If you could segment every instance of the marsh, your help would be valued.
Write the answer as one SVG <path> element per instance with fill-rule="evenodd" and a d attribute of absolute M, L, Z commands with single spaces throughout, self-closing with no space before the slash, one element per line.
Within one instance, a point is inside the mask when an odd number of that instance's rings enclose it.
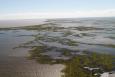
<path fill-rule="evenodd" d="M 81 69 L 84 66 L 98 67 L 103 68 L 104 71 L 108 71 L 113 69 L 114 68 L 113 64 L 114 62 L 113 58 L 115 55 L 115 24 L 115 18 L 72 18 L 68 19 L 50 19 L 46 20 L 40 24 L 36 24 L 36 23 L 24 26 L 19 27 L 3 28 L 0 29 L 0 76 L 7 77 L 17 77 L 21 76 L 26 77 L 55 77 L 59 77 L 64 74 L 66 75 L 63 77 L 69 77 L 69 75 L 75 73 L 69 73 L 71 72 L 67 70 L 71 68 L 73 69 L 71 71 L 76 72 L 78 72 L 73 68 L 75 68 L 82 72 L 80 73 L 83 74 L 78 76 L 88 76 L 86 75 L 91 73 L 90 72 L 86 72 L 85 73 L 83 69 Z M 82 66 L 82 62 L 79 61 L 81 60 L 85 63 Z M 99 63 L 95 64 L 95 60 L 96 61 L 98 60 Z M 75 66 L 77 60 L 78 66 Z M 107 63 L 105 66 L 103 62 Z M 71 77 L 75 77 L 76 76 L 72 75 Z M 103 57 L 104 58 L 106 59 L 104 61 Z M 81 68 L 77 68 L 80 66 Z M 94 55 L 94 57 L 91 56 Z M 99 58 L 94 58 L 97 57 Z M 107 68 L 104 67 L 106 66 Z"/>

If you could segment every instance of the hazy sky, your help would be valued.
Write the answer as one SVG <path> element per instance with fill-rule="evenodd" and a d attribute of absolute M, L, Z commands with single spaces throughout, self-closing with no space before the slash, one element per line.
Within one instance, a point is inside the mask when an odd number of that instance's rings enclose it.
<path fill-rule="evenodd" d="M 0 0 L 0 19 L 15 19 L 30 18 L 30 19 L 33 18 L 58 18 L 63 17 L 61 18 L 66 17 L 94 17 L 115 16 L 115 0 Z"/>

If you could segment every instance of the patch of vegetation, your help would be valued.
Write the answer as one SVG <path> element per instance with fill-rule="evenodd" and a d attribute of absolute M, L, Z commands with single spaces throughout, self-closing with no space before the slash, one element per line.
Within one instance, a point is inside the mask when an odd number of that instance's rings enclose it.
<path fill-rule="evenodd" d="M 28 56 L 32 59 L 36 59 L 40 57 L 41 55 L 39 54 L 46 51 L 46 46 L 36 46 L 34 47 L 30 50 L 30 56 Z"/>
<path fill-rule="evenodd" d="M 92 36 L 92 37 L 96 35 L 93 34 L 83 33 L 80 34 L 83 36 Z"/>
<path fill-rule="evenodd" d="M 37 34 L 37 35 L 33 37 L 35 37 L 35 41 L 39 41 L 50 42 L 56 42 L 64 45 L 73 46 L 78 46 L 78 43 L 75 41 L 61 37 L 57 37 L 49 36 L 46 34 Z"/>
<path fill-rule="evenodd" d="M 113 44 L 97 44 L 89 43 L 77 42 L 77 43 L 90 45 L 95 45 L 104 46 L 108 47 L 115 48 L 115 45 Z"/>
<path fill-rule="evenodd" d="M 65 31 L 63 36 L 65 37 L 73 34 L 71 31 Z"/>
<path fill-rule="evenodd" d="M 115 36 L 110 36 L 112 37 L 108 37 L 108 38 L 115 39 Z"/>
<path fill-rule="evenodd" d="M 89 27 L 80 26 L 78 27 L 73 27 L 79 31 L 83 31 L 94 30 L 103 30 L 103 28 L 101 28 Z"/>
<path fill-rule="evenodd" d="M 63 77 L 97 77 L 99 76 L 94 76 L 94 73 L 97 72 L 95 73 L 100 73 L 100 71 L 99 71 L 92 72 L 88 70 L 84 69 L 84 67 L 99 68 L 103 70 L 104 71 L 108 71 L 112 70 L 112 69 L 114 65 L 112 64 L 113 62 L 112 57 L 113 59 L 113 56 L 105 54 L 92 53 L 88 52 L 88 53 L 86 52 L 85 54 L 87 55 L 78 55 L 72 54 L 70 53 L 74 51 L 68 49 L 64 49 L 53 47 L 49 47 L 44 45 L 42 46 L 35 46 L 31 47 L 30 54 L 28 57 L 30 59 L 36 60 L 38 62 L 44 64 L 63 64 L 67 67 L 62 71 L 66 74 L 63 75 Z M 72 40 L 60 38 L 46 37 L 39 34 L 36 37 L 35 35 L 35 39 L 38 41 L 39 40 L 45 41 L 46 40 L 50 41 L 49 40 L 57 41 L 62 44 L 70 46 L 77 46 L 78 44 L 77 42 Z M 62 59 L 55 59 L 48 55 L 46 55 L 40 54 L 48 51 L 53 51 L 51 50 L 56 49 L 56 52 L 60 52 L 62 54 L 59 56 L 63 56 L 61 55 L 65 56 L 70 57 L 70 58 L 66 60 Z M 29 44 L 33 42 L 34 41 L 31 41 L 26 44 Z M 114 45 L 110 45 L 108 46 L 114 47 Z"/>
<path fill-rule="evenodd" d="M 115 45 L 111 44 L 107 45 L 103 45 L 105 46 L 113 48 L 115 48 Z"/>
<path fill-rule="evenodd" d="M 78 42 L 68 39 L 62 39 L 58 40 L 58 42 L 64 45 L 73 46 L 78 46 Z"/>
<path fill-rule="evenodd" d="M 0 31 L 4 31 L 11 30 L 15 30 L 15 28 L 0 28 Z"/>
<path fill-rule="evenodd" d="M 39 34 L 35 36 L 35 39 L 36 41 L 41 40 L 45 40 L 44 37 L 46 36 L 42 35 Z"/>
<path fill-rule="evenodd" d="M 95 72 L 98 73 L 102 73 L 100 72 L 107 71 L 113 70 L 112 69 L 114 65 L 111 63 L 113 62 L 112 59 L 113 57 L 111 55 L 101 54 L 93 53 L 89 55 L 82 55 L 76 56 L 73 58 L 69 60 L 65 63 L 66 67 L 62 72 L 66 73 L 65 74 L 65 75 L 61 77 L 100 77 L 98 76 L 94 76 Z M 86 67 L 85 66 L 93 68 L 100 68 L 100 69 L 99 71 L 94 71 L 87 70 L 82 67 Z M 104 70 L 102 71 L 101 71 L 100 70 Z"/>
<path fill-rule="evenodd" d="M 66 66 L 65 69 L 62 70 L 62 72 L 66 73 L 61 77 L 77 77 L 75 76 L 80 77 L 97 77 L 99 76 L 94 76 L 95 73 L 100 73 L 104 71 L 109 71 L 113 69 L 114 68 L 113 59 L 114 57 L 115 59 L 115 56 L 105 54 L 101 54 L 95 53 L 86 52 L 86 55 L 73 55 L 73 57 L 70 57 L 72 58 L 66 60 L 60 59 L 55 59 L 48 55 L 42 55 L 41 53 L 49 51 L 54 48 L 50 48 L 46 46 L 36 46 L 35 48 L 34 46 L 30 52 L 30 54 L 29 59 L 33 59 L 40 63 L 45 64 L 64 64 Z M 64 49 L 60 50 L 62 49 L 58 49 L 58 52 L 62 52 L 62 55 L 67 56 L 72 56 L 71 52 L 73 52 L 72 50 Z M 84 67 L 99 68 L 101 69 L 98 71 L 92 71 L 84 69 Z"/>
<path fill-rule="evenodd" d="M 96 71 L 94 72 L 84 69 L 84 67 L 99 68 L 103 70 L 104 71 L 108 71 L 112 70 L 113 66 L 114 66 L 113 64 L 113 60 L 112 60 L 114 56 L 105 54 L 101 54 L 95 53 L 86 52 L 85 55 L 82 55 L 72 54 L 73 50 L 58 48 L 54 47 L 50 47 L 43 45 L 39 46 L 31 46 L 30 55 L 27 57 L 30 59 L 36 60 L 38 62 L 44 64 L 63 64 L 67 67 L 62 71 L 66 74 L 63 75 L 63 77 L 97 77 L 99 76 L 94 76 L 94 74 L 95 72 L 100 73 L 100 71 Z M 47 42 L 57 42 L 63 45 L 72 46 L 78 46 L 78 42 L 79 43 L 81 42 L 79 42 L 65 38 L 66 37 L 73 34 L 70 30 L 66 31 L 62 37 L 54 36 L 56 37 L 50 36 L 49 36 L 47 32 L 49 31 L 51 32 L 62 31 L 62 33 L 64 29 L 68 30 L 67 29 L 63 27 L 53 26 L 56 24 L 51 23 L 47 23 L 45 24 L 30 26 L 28 26 L 19 28 L 19 29 L 32 30 L 37 30 L 39 33 L 40 34 L 34 35 L 35 39 L 34 41 L 31 41 L 27 43 L 25 43 L 23 47 L 30 47 L 26 45 L 28 45 L 32 43 L 40 41 Z M 55 59 L 49 55 L 48 54 L 46 55 L 41 54 L 49 51 L 52 51 L 54 49 L 57 51 L 55 52 L 59 52 L 62 54 L 59 56 L 63 56 L 70 57 L 70 58 L 66 60 L 62 59 Z M 75 27 L 71 29 L 75 29 L 79 31 L 97 30 L 102 30 L 102 28 L 89 27 L 85 27 L 81 26 L 79 27 Z M 115 48 L 115 45 L 110 45 L 98 44 L 87 44 L 89 45 L 95 45 L 106 46 L 110 47 Z M 85 33 L 81 33 L 82 36 L 90 36 L 90 34 Z M 44 34 L 43 34 L 38 31 L 42 31 L 46 33 Z M 76 35 L 76 36 L 81 37 L 80 35 Z M 80 43 L 82 44 L 86 44 L 88 43 Z"/>
<path fill-rule="evenodd" d="M 25 36 L 23 37 L 28 36 L 36 36 L 34 35 L 19 35 L 15 37 L 22 37 Z"/>
<path fill-rule="evenodd" d="M 61 53 L 62 51 L 62 55 L 67 56 L 71 56 L 72 55 L 70 51 L 71 50 L 66 49 L 62 49 Z"/>
<path fill-rule="evenodd" d="M 42 55 L 41 53 L 45 52 L 50 51 L 51 48 L 49 48 L 46 46 L 37 46 L 33 47 L 29 52 L 30 52 L 30 56 L 29 54 L 28 59 L 33 59 L 39 62 L 39 63 L 46 64 L 52 64 L 53 63 L 53 59 L 49 56 L 47 55 Z"/>
<path fill-rule="evenodd" d="M 35 25 L 31 26 L 19 27 L 19 29 L 30 30 L 45 31 L 57 31 L 61 29 L 64 29 L 64 27 L 60 27 L 54 26 L 57 24 L 51 23 L 44 23 L 46 24 Z"/>
<path fill-rule="evenodd" d="M 72 46 L 78 46 L 77 42 L 72 40 L 69 40 L 67 43 L 67 45 Z"/>

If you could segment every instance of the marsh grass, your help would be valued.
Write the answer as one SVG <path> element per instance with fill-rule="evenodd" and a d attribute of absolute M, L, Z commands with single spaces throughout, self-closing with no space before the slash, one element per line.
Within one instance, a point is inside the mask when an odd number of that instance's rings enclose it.
<path fill-rule="evenodd" d="M 104 28 L 102 28 L 90 27 L 78 26 L 80 27 L 75 27 L 73 28 L 79 31 L 83 31 L 96 30 L 104 30 Z"/>
<path fill-rule="evenodd" d="M 64 34 L 63 37 L 66 37 L 73 34 L 70 30 L 66 31 L 62 34 Z"/>
<path fill-rule="evenodd" d="M 88 66 L 86 67 L 98 68 L 102 69 L 104 71 L 111 71 L 113 68 L 114 67 L 113 62 L 113 57 L 115 57 L 115 56 L 111 55 L 95 53 L 87 52 L 84 51 L 85 55 L 72 54 L 72 52 L 76 52 L 79 50 L 72 51 L 74 50 L 60 48 L 58 47 L 49 47 L 48 45 L 44 45 L 44 44 L 40 46 L 39 45 L 31 47 L 31 51 L 30 49 L 28 58 L 36 61 L 43 64 L 63 64 L 67 67 L 61 71 L 65 73 L 64 74 L 63 77 L 99 77 L 93 75 L 95 72 L 92 72 L 85 69 L 82 67 Z M 111 45 L 99 44 L 85 43 L 79 42 L 66 38 L 66 37 L 74 34 L 69 30 L 66 29 L 67 28 L 55 26 L 56 25 L 52 23 L 48 23 L 46 24 L 38 25 L 23 27 L 19 29 L 32 30 L 37 30 L 38 32 L 38 34 L 33 37 L 36 38 L 32 41 L 31 41 L 24 45 L 25 47 L 29 44 L 33 43 L 33 41 L 35 42 L 44 41 L 42 42 L 47 42 L 51 43 L 52 42 L 57 43 L 68 46 L 78 46 L 78 44 L 95 45 L 110 47 L 115 48 L 115 45 L 109 44 Z M 54 58 L 47 54 L 45 55 L 41 54 L 43 53 L 54 50 L 55 48 L 56 52 L 60 52 L 62 54 L 58 56 L 65 56 L 70 58 L 68 59 L 66 59 L 66 60 L 62 58 L 58 59 Z M 87 27 L 79 26 L 81 27 L 74 27 L 73 29 L 80 31 L 98 30 L 103 30 L 103 28 Z M 62 36 L 55 37 L 53 36 L 49 36 L 49 34 L 47 32 L 49 31 L 53 33 L 53 32 L 57 32 L 59 31 L 63 32 L 65 29 L 68 31 L 65 31 Z M 84 36 L 90 36 L 90 35 L 86 33 L 82 33 L 81 35 Z M 40 34 L 40 31 L 44 32 L 46 34 Z M 100 73 L 100 71 L 98 71 L 95 73 Z M 80 34 L 77 35 L 80 37 L 81 37 Z"/>
<path fill-rule="evenodd" d="M 75 76 L 82 77 L 100 77 L 98 76 L 94 76 L 95 73 L 102 73 L 104 71 L 108 71 L 112 70 L 112 69 L 114 65 L 111 63 L 113 62 L 112 59 L 113 57 L 110 55 L 103 54 L 91 53 L 93 54 L 82 56 L 83 55 L 76 56 L 70 60 L 65 63 L 66 67 L 62 72 L 63 72 L 66 74 L 61 77 L 77 77 Z M 100 70 L 94 71 L 92 72 L 85 69 L 82 67 L 86 67 L 85 66 L 93 68 L 100 68 Z"/>
<path fill-rule="evenodd" d="M 87 55 L 73 55 L 70 53 L 74 51 L 65 49 L 60 50 L 60 48 L 58 52 L 60 52 L 63 54 L 61 55 L 68 56 L 74 56 L 72 57 L 71 58 L 66 60 L 62 59 L 55 59 L 51 57 L 48 55 L 43 55 L 39 53 L 47 52 L 48 50 L 49 49 L 50 52 L 50 49 L 53 49 L 51 48 L 46 47 L 48 46 L 36 46 L 38 47 L 34 47 L 30 52 L 30 56 L 29 56 L 30 58 L 35 60 L 40 63 L 45 64 L 63 64 L 67 67 L 61 71 L 65 73 L 64 76 L 65 77 L 77 77 L 75 76 L 83 77 L 81 76 L 86 77 L 99 77 L 97 76 L 92 75 L 94 74 L 95 73 L 99 73 L 105 71 L 109 71 L 113 69 L 115 67 L 113 63 L 113 61 L 114 63 L 113 58 L 115 58 L 115 56 L 110 55 L 106 54 L 92 53 L 90 52 L 86 53 L 88 52 L 84 53 Z M 97 71 L 93 72 L 94 73 L 92 74 L 92 72 L 87 70 L 83 68 L 85 67 L 85 66 L 93 68 L 100 68 L 100 69 L 99 71 Z M 100 71 L 101 70 L 102 70 L 104 71 Z"/>

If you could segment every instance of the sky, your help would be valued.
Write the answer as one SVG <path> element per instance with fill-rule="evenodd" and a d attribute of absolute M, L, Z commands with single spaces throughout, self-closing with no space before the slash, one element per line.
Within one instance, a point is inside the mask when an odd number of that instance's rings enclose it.
<path fill-rule="evenodd" d="M 27 19 L 44 18 L 69 18 L 86 17 L 111 17 L 115 16 L 115 0 L 0 0 L 0 19 Z"/>

